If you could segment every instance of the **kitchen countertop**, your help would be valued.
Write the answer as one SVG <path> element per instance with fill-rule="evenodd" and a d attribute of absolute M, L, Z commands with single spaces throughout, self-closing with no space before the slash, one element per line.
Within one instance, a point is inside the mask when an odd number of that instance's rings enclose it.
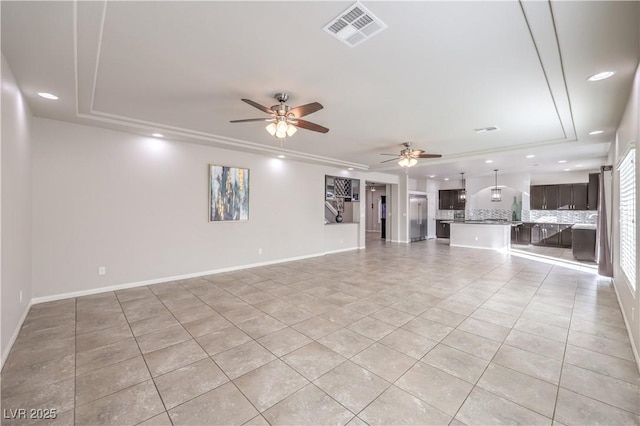
<path fill-rule="evenodd" d="M 598 224 L 578 223 L 547 222 L 515 221 L 485 220 L 472 220 L 458 221 L 451 219 L 435 219 L 441 223 L 457 223 L 480 224 L 509 224 L 513 226 L 519 226 L 524 224 L 541 225 L 549 224 L 554 225 L 562 225 L 571 226 L 576 230 L 576 226 L 585 227 L 580 229 L 596 229 L 597 225 Z"/>
<path fill-rule="evenodd" d="M 571 229 L 574 230 L 596 230 L 597 226 L 596 224 L 589 224 L 581 223 L 577 223 L 573 225 Z"/>
<path fill-rule="evenodd" d="M 467 220 L 463 221 L 449 220 L 440 220 L 439 219 L 440 223 L 461 224 L 470 224 L 493 225 L 502 225 L 519 226 L 524 223 L 521 221 L 513 221 L 491 220 Z"/>

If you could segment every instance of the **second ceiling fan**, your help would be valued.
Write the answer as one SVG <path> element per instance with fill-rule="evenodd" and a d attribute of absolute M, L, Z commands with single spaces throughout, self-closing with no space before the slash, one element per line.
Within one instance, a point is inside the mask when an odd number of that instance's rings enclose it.
<path fill-rule="evenodd" d="M 380 163 L 387 163 L 387 162 L 399 160 L 398 163 L 401 167 L 411 167 L 417 164 L 417 159 L 432 158 L 439 158 L 443 156 L 439 154 L 428 154 L 421 150 L 415 150 L 411 148 L 412 142 L 405 142 L 401 145 L 405 147 L 400 152 L 400 154 L 388 154 L 382 153 L 381 155 L 393 156 L 397 158 L 383 161 Z"/>

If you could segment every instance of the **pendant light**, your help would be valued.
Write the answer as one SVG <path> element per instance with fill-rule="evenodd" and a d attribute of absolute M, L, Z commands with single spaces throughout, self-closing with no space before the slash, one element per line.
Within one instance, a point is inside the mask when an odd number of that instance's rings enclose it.
<path fill-rule="evenodd" d="M 498 169 L 494 169 L 495 175 L 495 186 L 491 191 L 491 201 L 494 202 L 501 202 L 502 199 L 501 194 L 501 190 L 502 189 L 498 188 L 497 181 L 497 175 Z"/>
<path fill-rule="evenodd" d="M 461 188 L 462 188 L 459 192 L 459 200 L 464 202 L 466 199 L 466 190 L 465 186 L 464 172 L 462 172 L 461 175 Z"/>

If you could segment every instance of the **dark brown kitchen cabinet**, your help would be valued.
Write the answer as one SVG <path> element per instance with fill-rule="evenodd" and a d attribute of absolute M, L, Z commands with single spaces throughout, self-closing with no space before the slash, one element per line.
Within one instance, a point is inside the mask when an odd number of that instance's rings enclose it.
<path fill-rule="evenodd" d="M 531 243 L 535 245 L 541 245 L 543 240 L 542 225 L 543 224 L 532 224 L 531 229 Z"/>
<path fill-rule="evenodd" d="M 542 185 L 534 185 L 530 187 L 530 204 L 532 210 L 587 210 L 589 189 L 587 183 L 578 183 L 576 184 Z"/>
<path fill-rule="evenodd" d="M 571 247 L 571 224 L 536 223 L 530 224 L 531 229 L 531 243 L 535 245 L 558 247 Z"/>
<path fill-rule="evenodd" d="M 530 204 L 531 210 L 544 210 L 544 192 L 545 194 L 544 186 L 538 185 L 530 187 Z"/>
<path fill-rule="evenodd" d="M 589 181 L 587 191 L 587 203 L 586 210 L 598 210 L 599 182 L 599 173 L 593 173 L 589 175 Z"/>
<path fill-rule="evenodd" d="M 587 210 L 587 196 L 588 192 L 586 183 L 579 183 L 577 184 L 568 184 L 558 185 L 559 189 L 559 203 L 558 210 Z"/>
<path fill-rule="evenodd" d="M 450 221 L 436 220 L 436 237 L 439 238 L 450 238 Z"/>
<path fill-rule="evenodd" d="M 531 241 L 531 224 L 523 224 L 518 226 L 512 226 L 511 231 L 511 244 L 521 244 L 528 245 Z"/>
<path fill-rule="evenodd" d="M 545 210 L 554 210 L 558 209 L 559 203 L 559 189 L 557 185 L 546 185 L 545 188 Z"/>
<path fill-rule="evenodd" d="M 576 184 L 572 185 L 573 193 L 573 204 L 574 210 L 587 210 L 588 200 L 588 184 L 584 183 Z"/>
<path fill-rule="evenodd" d="M 531 230 L 531 243 L 535 245 L 555 246 L 559 246 L 560 240 L 559 231 L 559 227 L 557 224 L 537 223 L 532 225 Z"/>
<path fill-rule="evenodd" d="M 560 237 L 560 246 L 566 248 L 571 248 L 572 246 L 572 228 L 571 230 L 572 225 L 568 224 L 561 224 L 559 225 Z"/>
<path fill-rule="evenodd" d="M 531 210 L 554 210 L 558 209 L 559 201 L 559 189 L 558 185 L 534 185 L 530 187 L 530 200 Z"/>
<path fill-rule="evenodd" d="M 451 190 L 439 190 L 439 210 L 465 210 L 465 201 L 460 199 L 460 189 L 455 189 Z"/>

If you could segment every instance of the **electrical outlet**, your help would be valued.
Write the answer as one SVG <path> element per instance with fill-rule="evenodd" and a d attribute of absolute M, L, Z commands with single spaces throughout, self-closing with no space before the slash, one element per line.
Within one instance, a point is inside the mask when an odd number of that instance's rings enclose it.
<path fill-rule="evenodd" d="M 262 253 L 262 248 L 259 248 L 258 250 L 258 254 L 261 255 Z"/>
<path fill-rule="evenodd" d="M 20 290 L 19 295 L 19 302 L 22 303 L 23 299 L 23 292 L 24 291 Z"/>
<path fill-rule="evenodd" d="M 102 266 L 98 268 L 98 275 L 105 275 L 106 273 L 106 267 Z"/>

